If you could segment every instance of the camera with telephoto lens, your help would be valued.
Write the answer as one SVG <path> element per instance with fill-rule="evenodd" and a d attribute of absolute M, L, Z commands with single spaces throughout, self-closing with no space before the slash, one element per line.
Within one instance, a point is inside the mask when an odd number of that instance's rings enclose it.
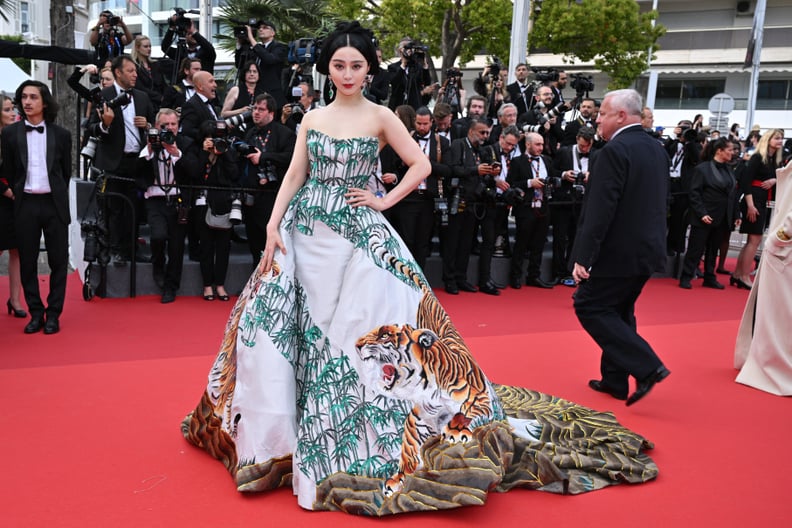
<path fill-rule="evenodd" d="M 258 177 L 259 181 L 265 181 L 269 183 L 273 183 L 278 181 L 279 179 L 274 167 L 271 162 L 267 161 L 263 161 L 259 166 Z"/>
<path fill-rule="evenodd" d="M 101 139 L 90 135 L 87 140 L 83 148 L 81 149 L 80 154 L 84 157 L 91 160 L 95 157 L 96 153 L 96 149 Z"/>
<path fill-rule="evenodd" d="M 231 148 L 239 154 L 240 156 L 245 157 L 256 152 L 256 148 L 245 142 L 240 140 L 235 141 L 231 144 Z"/>
<path fill-rule="evenodd" d="M 252 111 L 250 110 L 244 111 L 246 112 L 229 117 L 224 120 L 227 126 L 236 128 L 240 128 L 244 124 L 252 122 Z"/>
<path fill-rule="evenodd" d="M 507 205 L 514 207 L 521 204 L 525 202 L 525 192 L 521 188 L 517 187 L 509 187 L 500 195 L 500 199 Z"/>
<path fill-rule="evenodd" d="M 242 219 L 242 201 L 238 195 L 234 195 L 231 205 L 231 211 L 230 209 L 229 219 L 232 224 L 237 225 L 241 223 Z"/>
<path fill-rule="evenodd" d="M 588 93 L 594 90 L 594 84 L 591 75 L 585 76 L 582 74 L 571 74 L 572 79 L 570 85 L 572 88 L 576 90 L 576 98 L 580 98 L 588 95 Z"/>
<path fill-rule="evenodd" d="M 219 120 L 214 123 L 213 131 L 211 139 L 214 150 L 219 154 L 227 152 L 230 145 L 228 138 L 228 132 L 226 123 L 222 120 Z"/>
<path fill-rule="evenodd" d="M 547 177 L 544 181 L 543 193 L 545 200 L 551 200 L 555 191 L 561 190 L 562 182 L 562 178 L 558 177 Z"/>
<path fill-rule="evenodd" d="M 115 110 L 121 107 L 129 104 L 131 100 L 130 96 L 127 92 L 123 92 L 114 98 L 109 100 L 105 100 L 101 93 L 102 89 L 99 87 L 95 87 L 90 90 L 90 99 L 94 107 L 102 111 L 105 104 L 111 109 Z"/>
<path fill-rule="evenodd" d="M 450 68 L 446 70 L 445 75 L 446 73 L 446 78 L 450 81 L 455 81 L 461 78 L 462 78 L 463 74 L 459 68 Z"/>
<path fill-rule="evenodd" d="M 147 143 L 155 150 L 160 150 L 163 148 L 163 144 L 173 145 L 175 143 L 176 139 L 175 135 L 164 127 L 160 129 L 154 128 L 149 128 L 147 135 Z"/>
<path fill-rule="evenodd" d="M 100 264 L 104 258 L 104 263 L 109 262 L 109 256 L 107 253 L 106 239 L 107 231 L 99 222 L 86 220 L 81 223 L 81 230 L 84 240 L 84 248 L 83 259 L 85 262 L 92 263 L 100 259 Z"/>
<path fill-rule="evenodd" d="M 449 187 L 452 189 L 451 197 L 448 204 L 448 215 L 455 215 L 463 210 L 465 206 L 461 198 L 462 192 L 462 188 L 460 185 L 460 180 L 457 176 L 453 178 L 451 178 Z"/>

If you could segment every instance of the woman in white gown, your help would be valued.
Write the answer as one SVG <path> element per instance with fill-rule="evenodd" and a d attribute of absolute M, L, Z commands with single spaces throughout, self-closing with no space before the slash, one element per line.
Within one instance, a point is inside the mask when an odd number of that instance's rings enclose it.
<path fill-rule="evenodd" d="M 484 503 L 489 490 L 504 491 L 516 486 L 575 494 L 620 482 L 644 482 L 657 476 L 657 467 L 643 451 L 653 446 L 646 439 L 620 426 L 611 413 L 597 412 L 557 398 L 518 388 L 494 385 L 486 378 L 432 292 L 418 265 L 381 213 L 415 188 L 431 169 L 423 153 L 394 114 L 362 97 L 366 74 L 379 68 L 372 34 L 355 22 L 342 24 L 326 38 L 316 68 L 334 83 L 335 101 L 326 107 L 307 113 L 300 128 L 292 162 L 283 180 L 268 227 L 267 245 L 257 270 L 253 273 L 232 312 L 221 348 L 200 403 L 181 423 L 184 437 L 223 462 L 241 491 L 262 491 L 291 484 L 302 508 L 377 515 Z M 376 164 L 379 151 L 387 142 L 410 169 L 395 188 L 382 198 L 365 189 Z"/>

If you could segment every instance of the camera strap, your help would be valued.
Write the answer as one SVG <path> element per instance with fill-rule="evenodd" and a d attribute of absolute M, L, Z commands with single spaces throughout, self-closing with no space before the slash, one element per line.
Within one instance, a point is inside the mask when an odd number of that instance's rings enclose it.
<path fill-rule="evenodd" d="M 156 185 L 168 196 L 171 190 L 175 188 L 176 184 L 174 176 L 172 159 L 169 153 L 163 150 L 157 155 L 157 166 Z M 163 171 L 164 173 L 164 183 L 163 180 Z"/>
<path fill-rule="evenodd" d="M 256 134 L 256 136 L 258 143 L 259 143 L 261 152 L 263 153 L 267 151 L 267 145 L 270 138 L 271 133 L 271 129 L 270 128 L 267 132 L 266 137 L 262 139 L 261 134 Z"/>

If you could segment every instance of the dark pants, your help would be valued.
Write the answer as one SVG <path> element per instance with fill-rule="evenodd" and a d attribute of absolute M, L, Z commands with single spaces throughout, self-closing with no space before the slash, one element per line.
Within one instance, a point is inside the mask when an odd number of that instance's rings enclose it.
<path fill-rule="evenodd" d="M 542 252 L 545 244 L 548 230 L 548 217 L 545 209 L 534 209 L 529 204 L 518 206 L 514 211 L 516 227 L 515 239 L 510 266 L 510 279 L 520 281 L 522 274 L 524 256 L 527 250 L 529 255 L 526 275 L 527 279 L 540 278 Z"/>
<path fill-rule="evenodd" d="M 201 250 L 200 265 L 203 283 L 203 287 L 220 286 L 224 286 L 229 261 L 231 234 L 231 229 L 212 229 L 202 220 L 200 227 L 200 246 Z M 200 207 L 196 209 L 203 210 L 203 214 L 206 215 L 206 207 Z"/>
<path fill-rule="evenodd" d="M 245 224 L 245 231 L 248 242 L 248 246 L 252 257 L 254 266 L 258 265 L 260 259 L 265 248 L 267 239 L 266 226 L 269 221 L 274 205 L 277 194 L 277 191 L 262 191 L 254 194 L 254 205 L 243 208 L 243 217 Z"/>
<path fill-rule="evenodd" d="M 475 210 L 476 216 L 479 221 L 481 236 L 481 242 L 479 245 L 478 276 L 479 285 L 484 285 L 491 281 L 491 263 L 495 247 L 496 229 L 496 213 L 497 207 L 495 203 L 488 204 L 475 204 Z"/>
<path fill-rule="evenodd" d="M 453 215 L 449 215 L 449 221 L 445 233 L 442 251 L 443 269 L 443 280 L 446 285 L 454 285 L 467 281 L 467 271 L 472 243 L 472 239 L 476 221 L 472 209 L 469 205 L 464 210 Z"/>
<path fill-rule="evenodd" d="M 716 281 L 715 268 L 717 257 L 717 253 L 727 228 L 723 222 L 718 225 L 692 225 L 688 241 L 688 247 L 684 258 L 682 271 L 680 280 L 684 280 L 689 281 L 694 278 L 696 269 L 703 254 L 704 257 L 704 281 Z"/>
<path fill-rule="evenodd" d="M 63 222 L 58 215 L 51 194 L 34 195 L 30 194 L 23 194 L 16 200 L 22 200 L 15 212 L 14 222 L 20 259 L 21 279 L 26 302 L 32 319 L 42 318 L 45 314 L 47 319 L 57 320 L 62 312 L 64 303 L 68 269 L 68 224 Z M 42 233 L 43 233 L 48 263 L 50 270 L 50 282 L 46 309 L 40 295 L 38 273 L 38 260 Z"/>
<path fill-rule="evenodd" d="M 434 199 L 427 194 L 420 194 L 420 191 L 415 191 L 391 208 L 391 223 L 403 240 L 421 269 L 425 271 L 426 261 L 431 251 L 431 241 L 434 224 Z"/>
<path fill-rule="evenodd" d="M 136 243 L 138 230 L 137 222 L 139 197 L 137 186 L 132 182 L 124 181 L 111 177 L 107 181 L 106 192 L 114 194 L 105 198 L 107 211 L 107 224 L 109 232 L 109 243 L 110 251 L 131 259 L 133 243 Z M 116 170 L 112 171 L 112 175 L 123 178 L 136 179 L 139 175 L 139 158 L 135 155 L 129 155 L 125 154 L 120 165 Z"/>
<path fill-rule="evenodd" d="M 689 201 L 687 193 L 683 191 L 681 178 L 670 178 L 670 191 L 672 194 L 672 200 L 669 207 L 669 214 L 667 222 L 667 248 L 669 252 L 673 251 L 679 254 L 685 253 L 685 238 L 688 224 L 687 217 L 687 212 Z"/>
<path fill-rule="evenodd" d="M 151 197 L 145 201 L 146 212 L 151 232 L 151 247 L 153 271 L 155 275 L 163 276 L 165 281 L 165 289 L 174 292 L 178 291 L 182 273 L 186 226 L 178 223 L 178 213 L 175 196 L 169 199 L 163 197 Z"/>
<path fill-rule="evenodd" d="M 663 364 L 651 347 L 637 332 L 637 325 L 634 311 L 636 302 L 649 276 L 637 277 L 593 277 L 580 283 L 573 297 L 575 312 L 582 326 L 600 347 L 602 351 L 601 368 L 602 381 L 616 392 L 627 394 L 629 389 L 628 379 L 630 375 L 639 380 L 643 380 Z"/>
<path fill-rule="evenodd" d="M 550 208 L 553 230 L 552 243 L 552 272 L 554 277 L 563 278 L 570 276 L 569 260 L 577 228 L 577 211 L 576 206 L 570 205 L 551 205 Z"/>

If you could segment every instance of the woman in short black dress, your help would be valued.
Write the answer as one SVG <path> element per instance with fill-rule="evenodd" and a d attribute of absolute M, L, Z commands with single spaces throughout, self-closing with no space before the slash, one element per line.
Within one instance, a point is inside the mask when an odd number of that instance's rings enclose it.
<path fill-rule="evenodd" d="M 729 283 L 741 288 L 750 289 L 752 282 L 750 275 L 753 268 L 753 261 L 769 218 L 767 203 L 772 197 L 776 181 L 775 170 L 781 166 L 784 132 L 780 129 L 771 129 L 761 136 L 755 152 L 748 162 L 740 178 L 740 186 L 744 196 L 741 204 L 742 222 L 739 231 L 749 236 L 738 257 L 736 268 Z"/>
<path fill-rule="evenodd" d="M 22 308 L 22 290 L 20 274 L 20 262 L 14 229 L 13 214 L 13 191 L 9 186 L 9 182 L 0 176 L 0 253 L 6 250 L 8 251 L 9 289 L 10 295 L 6 305 L 8 313 L 20 318 L 28 316 Z M 0 116 L 0 133 L 4 127 L 13 123 L 16 117 L 12 98 L 3 95 Z M 0 168 L 2 165 L 2 159 L 0 159 Z"/>

